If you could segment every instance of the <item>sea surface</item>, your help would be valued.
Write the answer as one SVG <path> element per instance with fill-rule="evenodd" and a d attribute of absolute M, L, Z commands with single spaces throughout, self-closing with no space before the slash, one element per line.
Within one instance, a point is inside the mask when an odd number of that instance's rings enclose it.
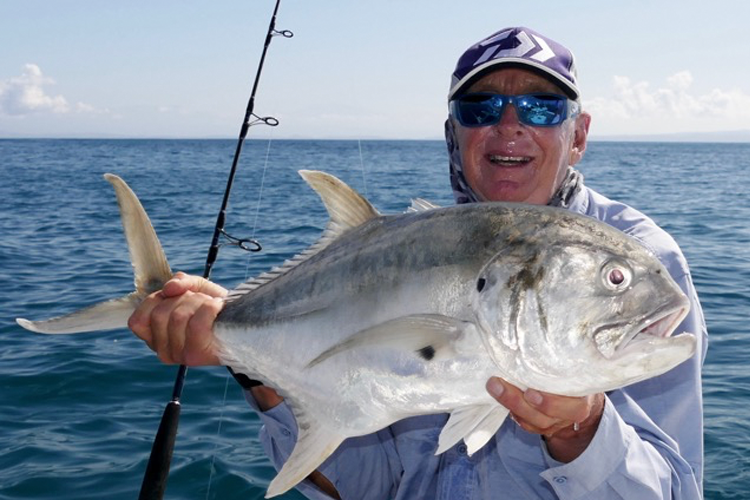
<path fill-rule="evenodd" d="M 160 415 L 171 394 L 176 367 L 161 364 L 147 347 L 126 330 L 70 336 L 39 336 L 21 330 L 14 317 L 45 318 L 132 291 L 132 277 L 113 192 L 101 175 L 110 171 L 123 177 L 140 196 L 164 245 L 173 269 L 201 274 L 235 145 L 231 140 L 0 140 L 0 499 L 136 499 Z M 589 186 L 646 212 L 675 237 L 688 258 L 709 326 L 710 344 L 704 371 L 705 421 L 705 496 L 709 499 L 750 499 L 750 170 L 750 144 L 680 144 L 592 142 L 580 167 Z M 315 240 L 327 221 L 323 205 L 295 172 L 300 169 L 321 169 L 335 174 L 363 193 L 384 213 L 402 212 L 416 195 L 441 204 L 452 204 L 444 143 L 437 141 L 306 141 L 256 140 L 246 142 L 231 200 L 227 228 L 234 236 L 258 238 L 264 251 L 251 254 L 230 246 L 222 247 L 212 278 L 228 288 L 288 258 Z M 260 499 L 274 473 L 257 440 L 259 421 L 244 401 L 240 389 L 223 368 L 191 368 L 183 396 L 182 417 L 166 499 Z M 281 498 L 302 499 L 294 491 Z"/>

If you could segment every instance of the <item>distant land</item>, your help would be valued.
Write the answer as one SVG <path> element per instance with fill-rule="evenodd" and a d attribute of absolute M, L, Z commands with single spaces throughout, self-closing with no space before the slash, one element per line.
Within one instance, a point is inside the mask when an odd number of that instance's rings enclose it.
<path fill-rule="evenodd" d="M 603 135 L 593 134 L 589 136 L 589 140 L 595 142 L 669 142 L 718 143 L 750 143 L 750 130 L 740 130 L 736 131 L 708 132 L 693 132 L 683 133 L 630 135 L 626 134 L 610 135 Z M 0 139 L 164 139 L 177 140 L 181 139 L 190 140 L 201 139 L 216 140 L 236 139 L 236 137 L 226 136 L 184 137 L 172 136 L 151 137 L 143 136 L 128 136 L 112 134 L 73 134 L 65 136 L 61 135 L 42 135 L 34 136 L 26 134 L 20 134 L 0 130 Z M 401 140 L 397 138 L 377 137 L 372 136 L 354 137 L 346 136 L 323 138 L 296 136 L 290 136 L 284 137 L 278 134 L 273 140 Z M 403 140 L 432 140 L 443 141 L 443 137 L 424 137 L 420 138 L 406 138 Z M 259 139 L 251 136 L 247 139 Z"/>

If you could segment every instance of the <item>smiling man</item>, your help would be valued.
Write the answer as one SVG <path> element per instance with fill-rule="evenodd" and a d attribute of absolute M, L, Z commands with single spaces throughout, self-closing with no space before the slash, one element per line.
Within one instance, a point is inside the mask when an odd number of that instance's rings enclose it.
<path fill-rule="evenodd" d="M 450 178 L 457 203 L 504 201 L 553 205 L 601 220 L 639 241 L 658 257 L 690 301 L 691 310 L 674 333 L 691 332 L 699 342 L 695 356 L 663 375 L 610 393 L 574 398 L 520 389 L 496 377 L 489 380 L 486 388 L 512 415 L 487 445 L 470 457 L 461 443 L 436 457 L 437 439 L 448 415 L 429 415 L 402 420 L 375 434 L 346 440 L 326 462 L 298 488 L 310 498 L 429 500 L 548 498 L 591 499 L 699 499 L 702 495 L 702 410 L 700 373 L 706 349 L 706 327 L 687 264 L 676 242 L 645 215 L 624 204 L 609 199 L 588 188 L 574 167 L 583 157 L 591 117 L 582 109 L 573 56 L 567 48 L 527 28 L 509 28 L 495 33 L 469 48 L 459 59 L 451 82 L 446 137 L 450 161 Z M 217 364 L 212 325 L 223 304 L 224 289 L 202 279 L 180 274 L 141 304 L 128 324 L 166 363 Z M 260 438 L 277 469 L 286 461 L 296 441 L 297 425 L 287 404 L 272 390 L 239 377 L 251 406 L 258 411 L 264 423 Z"/>

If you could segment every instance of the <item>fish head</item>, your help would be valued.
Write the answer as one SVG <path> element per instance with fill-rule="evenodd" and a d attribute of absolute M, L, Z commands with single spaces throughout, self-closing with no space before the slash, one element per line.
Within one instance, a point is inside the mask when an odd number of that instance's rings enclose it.
<path fill-rule="evenodd" d="M 648 251 L 635 242 L 603 245 L 586 240 L 545 244 L 519 241 L 494 256 L 484 267 L 477 278 L 472 304 L 485 345 L 503 377 L 516 384 L 558 394 L 577 396 L 619 388 L 663 373 L 690 357 L 695 351 L 696 340 L 691 333 L 670 337 L 689 311 L 689 302 L 662 264 Z"/>

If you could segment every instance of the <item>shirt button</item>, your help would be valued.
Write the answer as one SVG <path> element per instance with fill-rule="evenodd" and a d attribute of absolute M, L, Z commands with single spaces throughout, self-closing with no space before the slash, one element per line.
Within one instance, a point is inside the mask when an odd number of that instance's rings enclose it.
<path fill-rule="evenodd" d="M 458 452 L 463 455 L 466 455 L 467 453 L 467 447 L 464 445 L 460 445 L 458 448 Z"/>
<path fill-rule="evenodd" d="M 562 484 L 566 482 L 567 481 L 567 477 L 565 476 L 556 476 L 554 479 L 555 482 L 559 484 Z"/>
<path fill-rule="evenodd" d="M 282 429 L 281 431 L 284 436 L 288 436 L 287 437 L 291 435 L 291 433 L 290 431 L 286 429 Z"/>

